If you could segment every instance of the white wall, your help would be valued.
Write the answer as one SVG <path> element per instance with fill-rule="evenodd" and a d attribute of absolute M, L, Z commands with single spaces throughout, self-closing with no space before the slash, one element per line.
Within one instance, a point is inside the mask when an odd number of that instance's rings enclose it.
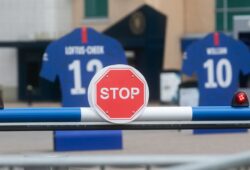
<path fill-rule="evenodd" d="M 16 49 L 10 48 L 4 48 L 0 49 L 0 69 L 1 67 L 0 74 L 0 87 L 1 85 L 5 86 L 9 86 L 14 87 L 18 85 L 18 81 L 16 76 L 17 74 L 17 57 L 17 53 Z M 8 66 L 12 65 L 11 66 L 11 67 Z"/>
<path fill-rule="evenodd" d="M 0 33 L 0 41 L 30 40 L 45 39 L 53 39 L 67 32 L 71 29 L 72 25 L 72 4 L 71 0 L 0 0 L 0 26 L 1 24 Z"/>
<path fill-rule="evenodd" d="M 18 63 L 17 54 L 17 50 L 13 48 L 1 48 L 0 51 L 0 89 L 3 90 L 3 96 L 4 100 L 15 100 L 17 97 L 18 76 L 17 78 L 18 73 L 17 70 L 18 70 L 18 66 L 17 61 Z"/>
<path fill-rule="evenodd" d="M 68 32 L 72 29 L 72 0 L 0 0 L 0 41 L 26 41 L 43 40 L 54 39 Z M 0 85 L 3 89 L 4 99 L 8 100 L 17 99 L 18 79 L 17 64 L 18 58 L 16 49 L 6 49 L 0 48 Z"/>

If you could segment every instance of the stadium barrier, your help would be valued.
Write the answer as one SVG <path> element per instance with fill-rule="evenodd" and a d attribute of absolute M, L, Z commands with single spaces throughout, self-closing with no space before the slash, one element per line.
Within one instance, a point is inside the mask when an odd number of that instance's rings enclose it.
<path fill-rule="evenodd" d="M 101 117 L 91 108 L 14 108 L 7 108 L 0 110 L 0 130 L 10 130 L 14 131 L 27 130 L 54 130 L 65 129 L 69 130 L 74 129 L 125 129 L 129 130 L 176 129 L 215 128 L 250 128 L 250 108 L 248 107 L 185 107 L 147 107 L 143 113 L 133 122 L 125 124 L 116 124 L 108 122 Z M 0 169 L 23 169 L 27 170 L 54 169 L 60 170 L 71 169 L 88 169 L 97 168 L 103 170 L 122 168 L 133 169 L 142 168 L 147 170 L 162 169 L 178 170 L 180 169 L 191 170 L 226 169 L 248 169 L 250 165 L 250 153 L 228 156 L 191 156 L 166 156 L 160 155 L 144 156 L 135 156 L 131 155 L 127 156 L 122 155 L 106 156 L 83 156 L 71 155 L 67 157 L 60 155 L 43 155 L 39 154 L 30 156 L 24 155 L 0 155 Z"/>
<path fill-rule="evenodd" d="M 0 130 L 5 131 L 35 130 L 62 130 L 89 129 L 95 130 L 99 129 L 103 130 L 110 129 L 136 130 L 161 129 L 189 129 L 204 128 L 208 129 L 231 128 L 250 128 L 250 108 L 248 107 L 237 108 L 231 107 L 158 107 L 147 107 L 143 113 L 133 122 L 125 124 L 116 124 L 108 122 L 101 117 L 91 108 L 82 108 L 7 108 L 0 110 Z"/>
<path fill-rule="evenodd" d="M 229 121 L 250 120 L 250 107 L 237 108 L 222 106 L 215 106 L 213 107 L 147 107 L 145 110 L 134 122 L 158 121 L 158 122 L 165 121 Z M 0 110 L 0 122 L 63 122 L 107 122 L 102 118 L 91 108 L 84 107 L 82 108 L 8 108 Z"/>

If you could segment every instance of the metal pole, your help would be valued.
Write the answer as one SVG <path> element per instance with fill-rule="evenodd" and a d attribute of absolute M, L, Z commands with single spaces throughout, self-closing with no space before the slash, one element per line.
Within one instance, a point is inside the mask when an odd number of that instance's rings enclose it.
<path fill-rule="evenodd" d="M 223 170 L 231 168 L 235 168 L 246 167 L 250 166 L 250 152 L 246 152 L 244 153 L 236 154 L 231 156 L 223 157 L 217 159 L 212 161 L 211 160 L 205 161 L 207 162 L 202 162 L 194 164 L 187 165 L 181 166 L 183 165 L 176 167 L 168 169 L 171 170 L 184 170 L 182 169 L 189 170 Z"/>
<path fill-rule="evenodd" d="M 72 167 L 83 166 L 87 167 L 96 166 L 151 166 L 170 166 L 182 164 L 194 163 L 210 161 L 214 160 L 219 157 L 213 155 L 206 156 L 182 155 L 68 155 L 68 156 L 57 154 L 28 154 L 24 155 L 0 155 L 0 165 L 2 166 L 37 167 Z"/>
<path fill-rule="evenodd" d="M 166 122 L 158 121 L 154 121 L 152 122 L 148 121 L 146 122 L 134 122 L 127 124 L 114 124 L 103 122 L 43 122 L 39 122 L 29 123 L 31 122 L 23 123 L 0 123 L 0 131 L 39 131 L 60 130 L 171 130 L 194 129 L 218 129 L 235 128 L 233 129 L 240 128 L 250 128 L 250 121 L 164 121 Z"/>

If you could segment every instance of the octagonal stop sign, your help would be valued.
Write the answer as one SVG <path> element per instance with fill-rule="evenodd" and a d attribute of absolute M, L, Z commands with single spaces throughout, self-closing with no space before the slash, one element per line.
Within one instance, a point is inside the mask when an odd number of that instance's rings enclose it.
<path fill-rule="evenodd" d="M 139 71 L 134 68 L 130 66 L 124 65 L 113 65 L 104 68 L 97 73 L 93 78 L 89 86 L 88 96 L 90 105 L 96 110 L 99 115 L 108 121 L 114 123 L 127 123 L 132 121 L 138 117 L 143 111 L 148 102 L 149 93 L 147 83 L 145 79 Z"/>

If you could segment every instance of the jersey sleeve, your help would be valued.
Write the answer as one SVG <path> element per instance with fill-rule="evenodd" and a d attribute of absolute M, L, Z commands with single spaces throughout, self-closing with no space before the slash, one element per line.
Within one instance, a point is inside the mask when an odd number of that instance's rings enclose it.
<path fill-rule="evenodd" d="M 194 43 L 190 45 L 184 53 L 183 55 L 182 72 L 183 73 L 189 76 L 193 76 L 192 75 L 196 70 L 197 66 L 196 68 L 196 61 L 197 63 L 196 59 L 198 54 L 199 54 L 197 46 L 197 42 L 194 42 Z"/>
<path fill-rule="evenodd" d="M 113 40 L 109 40 L 110 44 L 109 42 L 109 48 L 108 53 L 111 53 L 112 59 L 112 63 L 117 64 L 128 64 L 127 59 L 125 55 L 125 51 L 120 43 L 115 40 L 111 39 Z"/>
<path fill-rule="evenodd" d="M 115 63 L 120 64 L 127 64 L 127 60 L 125 55 L 125 51 L 122 46 L 118 41 L 114 46 L 115 46 L 114 50 L 113 54 L 114 52 L 115 59 L 113 60 L 116 60 Z"/>
<path fill-rule="evenodd" d="M 250 72 L 250 54 L 249 50 L 247 46 L 241 42 L 238 42 L 237 54 L 240 59 L 238 60 L 240 68 L 243 74 L 249 74 Z"/>
<path fill-rule="evenodd" d="M 48 47 L 43 55 L 42 69 L 41 69 L 40 73 L 40 77 L 41 77 L 50 81 L 54 81 L 57 75 L 57 68 L 56 57 L 53 46 L 49 45 L 51 46 L 48 46 Z"/>

